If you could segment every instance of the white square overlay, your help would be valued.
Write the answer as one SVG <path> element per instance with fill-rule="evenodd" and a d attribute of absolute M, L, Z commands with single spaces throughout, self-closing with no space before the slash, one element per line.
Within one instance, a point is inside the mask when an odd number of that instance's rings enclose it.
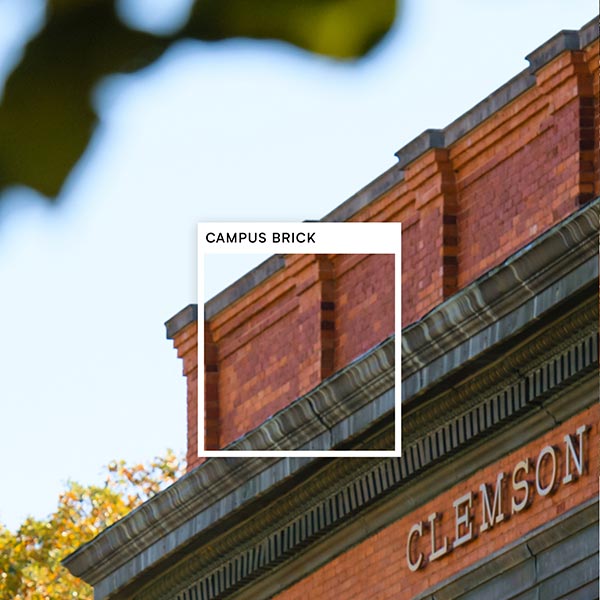
<path fill-rule="evenodd" d="M 248 223 L 238 222 L 198 223 L 198 299 L 201 306 L 204 298 L 204 256 L 211 254 L 265 254 L 390 254 L 395 256 L 394 282 L 395 298 L 395 450 L 205 450 L 204 376 L 198 386 L 198 457 L 399 457 L 401 453 L 401 354 L 401 244 L 401 223 L 345 222 L 341 223 L 319 222 L 288 223 L 276 222 Z M 198 365 L 204 365 L 203 320 L 198 326 Z M 274 233 L 294 233 L 294 241 L 274 241 Z M 227 242 L 227 235 L 243 233 L 248 234 L 243 241 Z M 264 234 L 263 242 L 249 242 L 250 235 Z M 204 315 L 199 310 L 199 322 Z"/>

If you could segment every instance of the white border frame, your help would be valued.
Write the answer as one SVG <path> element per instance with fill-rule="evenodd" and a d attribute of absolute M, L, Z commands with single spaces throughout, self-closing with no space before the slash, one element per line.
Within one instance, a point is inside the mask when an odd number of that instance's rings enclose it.
<path fill-rule="evenodd" d="M 205 450 L 204 385 L 204 375 L 203 310 L 198 310 L 198 366 L 202 365 L 203 376 L 198 383 L 198 457 L 213 457 L 399 457 L 401 453 L 401 238 L 402 223 L 345 222 L 341 223 L 319 222 L 290 223 L 274 222 L 250 223 L 240 222 L 198 223 L 198 303 L 202 308 L 204 295 L 204 256 L 211 254 L 362 254 L 393 254 L 395 259 L 394 280 L 395 304 L 395 434 L 395 450 Z M 228 234 L 264 234 L 264 241 L 251 242 L 247 239 L 230 243 L 217 241 L 218 234 L 223 234 L 226 240 Z M 272 234 L 281 232 L 310 235 L 314 241 L 301 243 L 297 241 L 275 242 Z"/>

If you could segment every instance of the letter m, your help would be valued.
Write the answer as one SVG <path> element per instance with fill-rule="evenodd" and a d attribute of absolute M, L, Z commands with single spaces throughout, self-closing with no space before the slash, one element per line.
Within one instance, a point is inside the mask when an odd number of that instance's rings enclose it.
<path fill-rule="evenodd" d="M 502 482 L 505 473 L 500 472 L 497 477 L 496 486 L 494 492 L 494 496 L 492 506 L 490 504 L 488 493 L 488 486 L 484 483 L 480 484 L 480 489 L 482 501 L 482 523 L 480 529 L 481 531 L 485 531 L 489 528 L 494 526 L 494 524 L 499 523 L 504 520 L 504 515 L 502 511 L 502 502 L 501 498 Z"/>

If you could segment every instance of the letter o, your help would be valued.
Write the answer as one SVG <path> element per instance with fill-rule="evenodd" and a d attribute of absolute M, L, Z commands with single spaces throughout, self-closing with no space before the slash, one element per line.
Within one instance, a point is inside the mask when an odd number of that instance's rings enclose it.
<path fill-rule="evenodd" d="M 544 496 L 548 495 L 552 490 L 555 484 L 557 469 L 557 465 L 556 452 L 552 446 L 546 446 L 541 451 L 538 457 L 535 476 L 536 480 L 536 488 L 539 495 Z M 540 481 L 540 468 L 544 458 L 547 455 L 551 456 L 552 463 L 552 476 L 549 484 L 543 487 Z"/>

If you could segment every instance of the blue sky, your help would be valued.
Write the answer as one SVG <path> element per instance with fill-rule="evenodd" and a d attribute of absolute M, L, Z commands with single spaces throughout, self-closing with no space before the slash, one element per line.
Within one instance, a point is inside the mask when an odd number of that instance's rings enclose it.
<path fill-rule="evenodd" d="M 426 128 L 445 126 L 526 66 L 525 55 L 562 29 L 577 29 L 598 13 L 596 0 L 554 1 L 407 0 L 396 29 L 372 55 L 358 64 L 348 65 L 312 56 L 282 44 L 231 41 L 213 45 L 185 42 L 173 47 L 158 63 L 137 75 L 114 77 L 102 83 L 93 97 L 102 121 L 91 146 L 70 177 L 56 206 L 49 206 L 30 190 L 12 190 L 0 204 L 0 305 L 4 329 L 0 341 L 2 429 L 0 451 L 5 458 L 0 496 L 0 521 L 14 529 L 28 513 L 42 517 L 51 512 L 66 481 L 98 482 L 102 465 L 117 457 L 142 462 L 170 447 L 183 452 L 186 443 L 185 384 L 175 351 L 165 336 L 164 321 L 195 300 L 195 223 L 213 220 L 299 220 L 320 218 L 395 162 L 394 152 Z M 35 24 L 37 0 L 0 0 L 0 78 L 5 78 L 27 33 Z M 246 271 L 248 263 L 221 268 L 208 282 L 215 293 Z M 164 1 L 131 0 L 126 6 L 131 19 L 139 19 Z M 174 3 L 184 12 L 185 1 Z"/>

